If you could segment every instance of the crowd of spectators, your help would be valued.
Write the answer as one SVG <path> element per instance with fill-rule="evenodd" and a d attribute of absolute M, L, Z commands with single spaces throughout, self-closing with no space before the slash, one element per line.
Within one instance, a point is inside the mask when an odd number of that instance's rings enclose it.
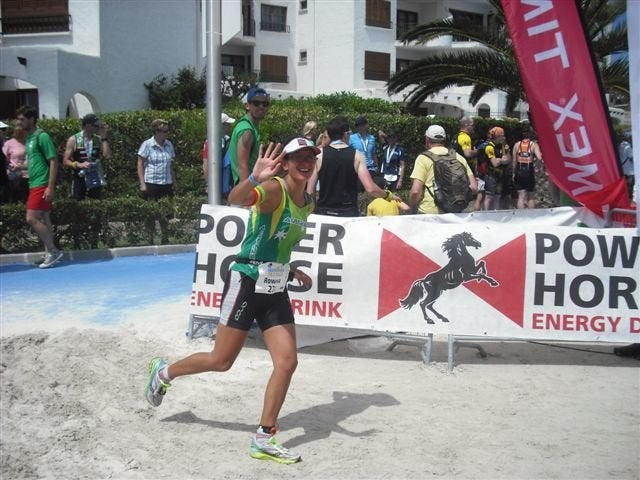
<path fill-rule="evenodd" d="M 294 136 L 305 139 L 320 150 L 306 190 L 316 198 L 315 214 L 339 216 L 380 215 L 407 213 L 437 214 L 444 212 L 434 199 L 435 161 L 452 152 L 467 173 L 469 190 L 474 194 L 465 211 L 536 208 L 534 193 L 538 177 L 543 167 L 542 151 L 531 125 L 525 121 L 521 127 L 522 134 L 511 148 L 502 127 L 496 125 L 489 129 L 487 138 L 474 138 L 474 118 L 466 116 L 460 119 L 460 131 L 448 139 L 442 125 L 431 125 L 425 133 L 425 152 L 410 160 L 397 131 L 377 129 L 377 136 L 371 133 L 367 117 L 359 116 L 351 123 L 346 117 L 336 117 L 323 126 L 310 118 Z M 23 107 L 12 127 L 0 121 L 0 202 L 5 203 L 24 202 L 27 206 L 27 221 L 42 240 L 46 252 L 41 264 L 49 265 L 59 261 L 45 262 L 47 255 L 61 256 L 53 244 L 49 214 L 58 176 L 58 160 L 50 137 L 38 127 L 33 107 Z M 237 121 L 224 112 L 221 116 L 220 162 L 221 204 L 225 203 L 232 187 L 247 178 L 252 182 L 251 173 L 258 157 L 261 143 L 260 124 L 268 114 L 271 102 L 269 93 L 264 88 L 254 87 L 245 96 L 245 114 Z M 64 170 L 70 175 L 71 197 L 77 201 L 102 198 L 107 183 L 104 166 L 112 158 L 107 125 L 92 113 L 81 118 L 81 130 L 68 138 L 62 159 Z M 175 153 L 169 122 L 156 118 L 150 124 L 151 136 L 142 142 L 137 152 L 137 175 L 142 198 L 152 201 L 173 196 L 176 186 Z M 631 195 L 635 184 L 630 132 L 626 132 L 619 146 L 620 161 Z M 161 244 L 169 242 L 166 216 L 147 220 L 159 224 Z M 204 178 L 208 181 L 210 160 L 206 139 L 202 153 Z M 358 194 L 365 192 L 374 200 L 368 205 L 359 205 Z M 406 204 L 399 194 L 407 186 Z M 549 181 L 552 195 L 558 188 Z M 37 187 L 40 198 L 33 197 Z"/>

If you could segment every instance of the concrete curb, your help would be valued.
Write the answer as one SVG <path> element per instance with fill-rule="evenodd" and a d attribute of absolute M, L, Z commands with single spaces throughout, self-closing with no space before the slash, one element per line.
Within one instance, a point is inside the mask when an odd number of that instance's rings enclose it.
<path fill-rule="evenodd" d="M 111 259 L 119 257 L 123 257 L 149 255 L 163 255 L 177 253 L 187 253 L 196 251 L 196 244 L 181 244 L 177 245 L 156 245 L 105 249 L 70 251 L 64 251 L 64 256 L 62 261 L 81 261 L 103 259 Z M 21 264 L 32 264 L 43 256 L 43 252 L 27 252 L 29 253 L 9 254 L 0 255 L 0 265 Z"/>

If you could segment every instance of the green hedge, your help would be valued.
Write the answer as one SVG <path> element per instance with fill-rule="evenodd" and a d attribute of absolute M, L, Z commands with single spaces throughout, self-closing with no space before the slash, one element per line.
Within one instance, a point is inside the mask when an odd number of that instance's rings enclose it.
<path fill-rule="evenodd" d="M 56 229 L 56 239 L 61 247 L 75 249 L 146 244 L 148 235 L 144 219 L 161 214 L 161 210 L 169 210 L 176 219 L 170 223 L 170 241 L 175 243 L 196 242 L 195 228 L 189 230 L 197 221 L 201 204 L 206 202 L 206 183 L 202 173 L 201 147 L 206 135 L 206 111 L 202 109 L 160 111 L 153 110 L 100 114 L 101 119 L 109 124 L 109 140 L 112 151 L 112 159 L 104 164 L 108 184 L 104 190 L 104 200 L 76 202 L 70 198 L 69 175 L 65 174 L 63 184 L 57 188 L 52 219 Z M 282 141 L 301 132 L 306 121 L 315 120 L 323 130 L 327 122 L 336 115 L 343 115 L 352 121 L 359 115 L 367 116 L 371 131 L 395 129 L 407 151 L 409 172 L 415 158 L 424 148 L 424 133 L 428 126 L 435 123 L 442 125 L 450 136 L 458 131 L 457 119 L 420 117 L 404 113 L 399 105 L 377 99 L 363 99 L 349 92 L 304 99 L 284 99 L 272 98 L 272 105 L 267 116 L 261 124 L 262 141 Z M 141 199 L 137 177 L 137 151 L 141 143 L 152 135 L 149 126 L 154 118 L 165 118 L 172 126 L 169 138 L 175 146 L 176 154 L 175 166 L 177 181 L 176 196 L 171 204 L 146 202 Z M 24 221 L 24 205 L 0 205 L 0 248 L 4 253 L 41 250 L 39 242 Z M 80 119 L 42 119 L 38 124 L 51 135 L 61 159 L 68 138 L 81 129 Z M 510 144 L 520 137 L 520 124 L 516 121 L 476 120 L 476 138 L 485 138 L 489 128 L 496 125 L 504 127 Z M 223 106 L 223 110 L 233 117 L 239 118 L 245 113 L 241 102 L 234 101 Z"/>
<path fill-rule="evenodd" d="M 150 244 L 149 239 L 155 231 L 155 243 L 159 243 L 160 235 L 157 223 L 152 227 L 150 220 L 156 220 L 162 216 L 168 220 L 169 242 L 175 244 L 196 243 L 199 213 L 202 204 L 207 202 L 206 197 L 189 194 L 178 197 L 162 199 L 156 202 L 146 201 L 139 196 L 77 202 L 72 199 L 59 199 L 55 201 L 52 216 L 56 244 L 61 248 L 69 250 L 77 250 L 97 248 L 110 248 Z M 25 222 L 25 204 L 2 205 L 0 253 L 12 253 L 38 251 L 42 249 L 41 243 Z"/>

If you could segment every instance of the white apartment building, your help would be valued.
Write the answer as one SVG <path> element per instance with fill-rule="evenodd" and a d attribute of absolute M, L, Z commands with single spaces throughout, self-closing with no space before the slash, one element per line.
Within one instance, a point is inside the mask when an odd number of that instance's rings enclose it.
<path fill-rule="evenodd" d="M 173 75 L 180 67 L 193 66 L 199 72 L 205 65 L 205 0 L 0 0 L 0 118 L 11 118 L 16 107 L 26 103 L 38 106 L 41 114 L 50 117 L 81 116 L 88 112 L 110 112 L 149 108 L 145 84 L 160 74 Z M 227 75 L 256 72 L 260 83 L 276 98 L 303 97 L 346 91 L 362 96 L 389 99 L 385 86 L 392 73 L 429 54 L 451 49 L 478 48 L 475 44 L 450 37 L 423 45 L 404 45 L 397 40 L 400 33 L 416 25 L 452 15 L 461 16 L 478 25 L 486 24 L 492 14 L 486 0 L 222 0 L 226 18 L 237 14 L 241 29 L 222 46 L 221 68 Z M 424 104 L 425 113 L 458 117 L 465 114 L 499 117 L 504 115 L 505 95 L 498 91 L 487 95 L 474 108 L 468 101 L 470 87 L 460 87 L 436 94 Z M 403 101 L 401 94 L 390 100 Z"/>

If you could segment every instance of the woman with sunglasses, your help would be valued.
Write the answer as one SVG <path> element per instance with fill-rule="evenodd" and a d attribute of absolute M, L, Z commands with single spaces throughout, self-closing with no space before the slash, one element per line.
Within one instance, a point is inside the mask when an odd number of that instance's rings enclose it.
<path fill-rule="evenodd" d="M 247 178 L 251 172 L 255 164 L 258 157 L 258 150 L 260 143 L 260 133 L 259 129 L 260 123 L 267 114 L 270 103 L 269 95 L 263 88 L 253 87 L 247 93 L 245 107 L 247 112 L 237 123 L 233 131 L 230 142 L 229 148 L 231 163 L 231 169 L 234 185 Z"/>
<path fill-rule="evenodd" d="M 172 197 L 175 185 L 175 172 L 173 164 L 175 153 L 172 143 L 168 140 L 169 128 L 168 121 L 161 119 L 154 119 L 150 125 L 154 135 L 143 142 L 137 153 L 137 170 L 140 189 L 145 200 L 157 200 L 164 197 Z M 158 219 L 161 231 L 161 243 L 168 243 L 168 221 L 162 214 Z M 155 220 L 151 218 L 147 227 L 149 234 L 149 243 L 154 244 Z"/>
<path fill-rule="evenodd" d="M 313 201 L 305 191 L 305 185 L 313 173 L 317 154 L 321 151 L 305 138 L 296 138 L 288 142 L 280 154 L 280 145 L 269 144 L 264 155 L 260 146 L 260 155 L 250 175 L 236 186 L 229 194 L 229 202 L 233 205 L 251 207 L 246 234 L 239 253 L 226 276 L 214 348 L 211 352 L 196 353 L 170 365 L 160 358 L 153 358 L 149 366 L 150 375 L 146 387 L 146 398 L 151 405 L 159 407 L 171 381 L 181 376 L 205 372 L 229 371 L 243 346 L 254 319 L 262 331 L 265 343 L 272 359 L 273 370 L 267 384 L 259 425 L 252 439 L 250 457 L 287 464 L 299 462 L 302 458 L 278 443 L 275 438 L 276 422 L 297 364 L 296 335 L 293 314 L 286 285 L 294 279 L 308 289 L 312 284 L 311 278 L 296 268 L 291 269 L 289 263 L 292 249 L 305 235 L 306 221 L 313 209 Z M 284 171 L 283 177 L 275 175 Z"/>

